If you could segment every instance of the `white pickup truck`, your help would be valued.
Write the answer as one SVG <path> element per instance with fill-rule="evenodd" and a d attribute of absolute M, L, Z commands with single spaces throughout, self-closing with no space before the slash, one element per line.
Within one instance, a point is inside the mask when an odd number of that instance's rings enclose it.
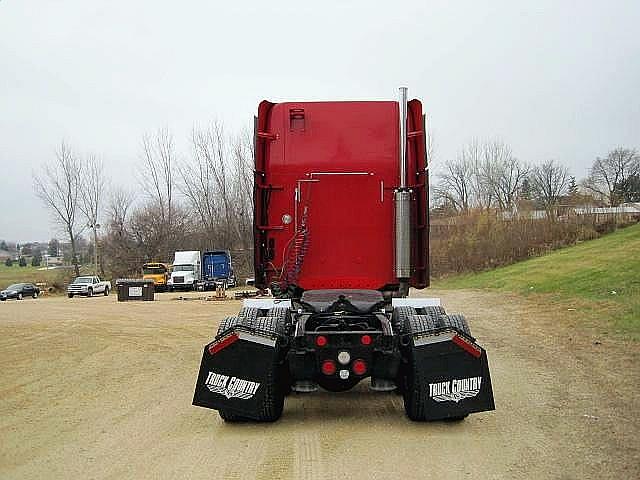
<path fill-rule="evenodd" d="M 111 288 L 111 283 L 108 281 L 102 281 L 96 276 L 81 276 L 76 278 L 67 288 L 67 293 L 69 298 L 73 298 L 74 295 L 92 296 L 101 293 L 105 296 L 109 295 Z"/>

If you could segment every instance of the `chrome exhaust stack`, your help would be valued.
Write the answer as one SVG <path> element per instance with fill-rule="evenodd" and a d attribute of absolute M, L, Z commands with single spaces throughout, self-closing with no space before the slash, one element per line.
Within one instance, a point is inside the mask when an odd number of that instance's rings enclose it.
<path fill-rule="evenodd" d="M 408 91 L 407 87 L 399 87 L 399 127 L 400 139 L 399 152 L 400 166 L 399 176 L 400 174 L 399 188 L 402 189 L 406 188 L 407 184 L 407 160 L 406 156 L 407 134 L 407 119 L 408 99 L 407 101 Z"/>
<path fill-rule="evenodd" d="M 411 193 L 408 187 L 407 174 L 408 169 L 407 154 L 407 111 L 408 107 L 407 92 L 407 87 L 400 87 L 399 92 L 399 169 L 399 187 L 394 191 L 395 211 L 395 273 L 400 285 L 400 294 L 405 297 L 408 293 L 408 282 L 411 276 L 411 213 L 410 209 Z"/>

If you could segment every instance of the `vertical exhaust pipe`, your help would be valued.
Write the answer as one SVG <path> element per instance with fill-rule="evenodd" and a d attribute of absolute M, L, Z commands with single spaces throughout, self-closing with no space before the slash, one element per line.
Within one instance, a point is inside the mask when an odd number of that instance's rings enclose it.
<path fill-rule="evenodd" d="M 407 106 L 408 102 L 407 98 L 408 94 L 407 95 L 408 90 L 407 87 L 399 87 L 399 123 L 400 145 L 399 152 L 400 168 L 399 175 L 400 173 L 399 185 L 400 189 L 406 188 L 407 184 L 407 160 L 406 156 L 407 134 Z"/>
<path fill-rule="evenodd" d="M 411 193 L 408 186 L 407 174 L 408 170 L 407 153 L 407 87 L 400 87 L 399 92 L 399 186 L 394 192 L 395 208 L 395 273 L 400 285 L 400 295 L 404 296 L 408 294 L 408 283 L 411 276 L 411 213 L 410 209 L 411 201 Z"/>

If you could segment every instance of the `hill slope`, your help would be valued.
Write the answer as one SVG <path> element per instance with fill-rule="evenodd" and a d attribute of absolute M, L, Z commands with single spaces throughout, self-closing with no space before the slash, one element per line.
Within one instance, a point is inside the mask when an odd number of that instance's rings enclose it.
<path fill-rule="evenodd" d="M 551 301 L 578 305 L 592 320 L 610 322 L 619 331 L 640 339 L 640 225 L 634 225 L 601 238 L 553 252 L 545 256 L 527 260 L 516 264 L 481 273 L 458 276 L 434 282 L 434 286 L 441 288 L 486 288 L 517 292 L 524 295 L 541 294 Z"/>

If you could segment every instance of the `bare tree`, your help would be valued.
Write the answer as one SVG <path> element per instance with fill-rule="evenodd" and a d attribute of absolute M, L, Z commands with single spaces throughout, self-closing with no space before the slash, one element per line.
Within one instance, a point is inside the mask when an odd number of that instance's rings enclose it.
<path fill-rule="evenodd" d="M 132 192 L 122 187 L 116 187 L 111 190 L 111 195 L 107 209 L 108 225 L 123 236 L 126 228 L 126 223 L 128 219 L 128 215 L 134 201 L 134 196 Z"/>
<path fill-rule="evenodd" d="M 565 192 L 569 184 L 569 174 L 567 168 L 557 163 L 553 160 L 549 160 L 534 168 L 530 176 L 530 180 L 532 187 L 538 198 L 544 206 L 548 216 L 551 216 L 553 210 L 557 205 L 559 197 Z"/>
<path fill-rule="evenodd" d="M 528 172 L 528 167 L 514 156 L 509 146 L 500 140 L 493 140 L 481 143 L 474 139 L 464 146 L 460 152 L 456 161 L 445 163 L 446 173 L 439 175 L 440 182 L 436 188 L 436 194 L 442 198 L 446 198 L 458 210 L 464 210 L 475 207 L 482 209 L 488 209 L 494 207 L 504 210 L 512 210 L 516 209 L 517 198 Z"/>
<path fill-rule="evenodd" d="M 205 223 L 213 231 L 217 232 L 214 239 L 226 248 L 231 248 L 236 240 L 242 236 L 237 219 L 238 213 L 235 191 L 239 185 L 235 182 L 231 156 L 229 150 L 229 141 L 225 135 L 223 125 L 218 122 L 214 122 L 209 127 L 202 129 L 195 129 L 192 133 L 193 158 L 183 175 L 183 191 Z"/>
<path fill-rule="evenodd" d="M 485 148 L 477 139 L 474 139 L 463 148 L 461 155 L 470 166 L 471 172 L 471 193 L 473 206 L 483 209 L 487 209 L 491 208 L 495 200 L 491 180 L 493 176 L 492 169 L 493 167 L 484 152 Z"/>
<path fill-rule="evenodd" d="M 254 184 L 254 148 L 253 135 L 246 129 L 235 137 L 233 148 L 233 161 L 234 205 L 236 206 L 237 220 L 239 224 L 240 240 L 243 250 L 246 250 L 252 242 L 252 215 L 254 204 L 253 192 Z"/>
<path fill-rule="evenodd" d="M 500 140 L 494 140 L 485 143 L 483 146 L 483 167 L 482 172 L 484 176 L 484 183 L 492 192 L 492 198 L 496 199 L 498 206 L 501 210 L 513 211 L 516 206 L 516 199 L 522 183 L 528 174 L 528 167 L 521 162 L 513 155 L 510 147 Z"/>
<path fill-rule="evenodd" d="M 143 142 L 142 169 L 139 173 L 140 182 L 145 192 L 158 210 L 162 231 L 162 238 L 163 247 L 167 255 L 175 239 L 174 210 L 174 189 L 175 183 L 174 179 L 175 157 L 173 138 L 167 128 L 158 130 L 154 136 L 144 135 Z"/>
<path fill-rule="evenodd" d="M 217 166 L 212 159 L 214 155 L 208 145 L 205 134 L 201 131 L 194 129 L 191 137 L 193 152 L 192 157 L 182 166 L 181 171 L 182 182 L 179 184 L 179 188 L 188 200 L 198 217 L 206 238 L 206 242 L 210 248 L 214 248 L 220 222 L 219 215 L 217 191 L 213 171 Z"/>
<path fill-rule="evenodd" d="M 629 178 L 640 174 L 640 156 L 636 149 L 629 149 L 620 147 L 611 151 L 605 158 L 597 157 L 591 168 L 589 176 L 584 181 L 583 186 L 590 191 L 607 199 L 608 203 L 612 206 L 617 206 L 624 200 L 624 192 L 620 191 L 620 186 L 626 184 L 629 180 Z"/>
<path fill-rule="evenodd" d="M 33 180 L 35 193 L 52 213 L 56 224 L 65 232 L 69 239 L 71 246 L 72 260 L 76 276 L 80 275 L 79 270 L 76 245 L 78 238 L 84 229 L 84 225 L 78 221 L 79 208 L 82 200 L 82 187 L 83 165 L 72 153 L 68 146 L 63 141 L 60 148 L 56 153 L 56 158 L 54 162 L 44 165 L 41 174 L 33 174 Z"/>
<path fill-rule="evenodd" d="M 97 159 L 94 155 L 90 155 L 85 162 L 81 188 L 81 200 L 79 207 L 87 221 L 87 227 L 91 229 L 93 234 L 94 252 L 94 274 L 98 276 L 98 245 L 97 230 L 100 226 L 98 222 L 101 213 L 103 196 L 106 185 L 106 180 L 102 161 Z"/>
<path fill-rule="evenodd" d="M 471 199 L 472 177 L 473 173 L 472 166 L 463 154 L 454 161 L 447 161 L 445 164 L 446 171 L 438 175 L 438 182 L 435 188 L 436 197 L 440 197 L 453 206 L 458 211 L 467 212 L 471 205 Z"/>

